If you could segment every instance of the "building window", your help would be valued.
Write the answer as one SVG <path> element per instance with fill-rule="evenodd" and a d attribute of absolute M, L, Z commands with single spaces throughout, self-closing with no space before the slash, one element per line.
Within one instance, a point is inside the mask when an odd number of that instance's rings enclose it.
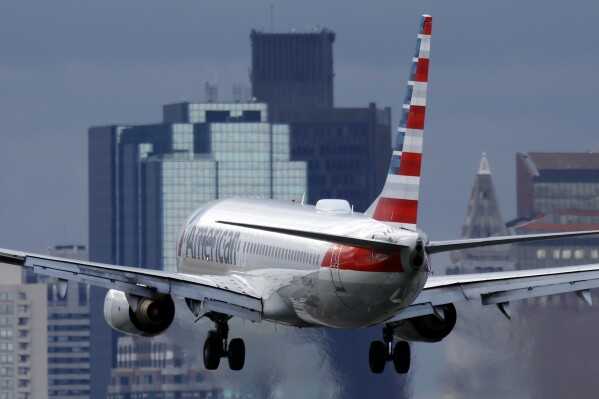
<path fill-rule="evenodd" d="M 544 249 L 539 249 L 536 251 L 537 259 L 545 259 L 546 257 L 546 250 Z"/>

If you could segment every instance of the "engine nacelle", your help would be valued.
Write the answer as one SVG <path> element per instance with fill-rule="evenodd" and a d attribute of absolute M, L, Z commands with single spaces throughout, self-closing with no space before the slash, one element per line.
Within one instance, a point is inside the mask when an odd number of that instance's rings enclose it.
<path fill-rule="evenodd" d="M 142 297 L 137 301 L 136 310 L 131 307 L 124 292 L 116 290 L 109 290 L 106 296 L 104 304 L 104 316 L 107 323 L 113 328 L 124 333 L 151 337 L 163 333 L 172 323 L 175 313 L 175 307 L 171 297 L 168 295 L 163 295 L 156 299 Z"/>
<path fill-rule="evenodd" d="M 393 334 L 396 338 L 414 342 L 438 342 L 445 338 L 452 331 L 455 326 L 457 318 L 456 310 L 454 304 L 448 304 L 443 306 L 444 319 L 440 319 L 437 315 L 432 314 L 423 316 L 416 317 L 400 321 L 394 329 Z"/>

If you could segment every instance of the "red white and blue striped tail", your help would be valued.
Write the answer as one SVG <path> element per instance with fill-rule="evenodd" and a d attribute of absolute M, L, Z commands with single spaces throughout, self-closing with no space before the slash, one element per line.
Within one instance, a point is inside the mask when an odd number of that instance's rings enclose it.
<path fill-rule="evenodd" d="M 420 183 L 422 150 L 429 63 L 430 44 L 432 25 L 432 17 L 428 15 L 423 15 L 417 40 L 416 53 L 414 57 L 398 130 L 394 146 L 390 167 L 382 193 L 372 205 L 367 212 L 374 219 L 411 231 L 416 231 L 419 188 Z"/>

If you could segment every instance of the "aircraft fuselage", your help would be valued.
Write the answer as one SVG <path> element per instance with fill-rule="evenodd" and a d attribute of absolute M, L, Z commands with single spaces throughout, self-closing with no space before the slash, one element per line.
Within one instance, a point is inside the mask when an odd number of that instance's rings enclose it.
<path fill-rule="evenodd" d="M 383 322 L 411 304 L 423 288 L 430 270 L 427 257 L 419 268 L 410 267 L 409 248 L 405 251 L 387 252 L 223 224 L 219 220 L 280 226 L 302 230 L 315 230 L 331 234 L 344 234 L 363 238 L 386 237 L 391 241 L 414 240 L 421 234 L 400 230 L 355 212 L 319 213 L 316 207 L 298 203 L 238 198 L 212 202 L 200 208 L 190 216 L 181 231 L 178 242 L 177 264 L 180 272 L 199 275 L 234 275 L 246 280 L 257 277 L 253 283 L 257 290 L 256 294 L 264 298 L 263 319 L 298 326 L 325 326 L 343 328 L 359 328 Z"/>

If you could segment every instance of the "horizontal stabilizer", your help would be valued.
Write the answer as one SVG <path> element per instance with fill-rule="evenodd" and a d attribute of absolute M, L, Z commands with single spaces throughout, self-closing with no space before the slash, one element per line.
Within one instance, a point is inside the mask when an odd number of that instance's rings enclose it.
<path fill-rule="evenodd" d="M 283 228 L 279 227 L 268 226 L 240 223 L 224 221 L 217 221 L 217 223 L 234 226 L 247 228 L 271 232 L 305 238 L 358 247 L 381 250 L 382 251 L 389 252 L 398 251 L 406 246 L 400 244 L 389 242 L 360 238 L 351 237 L 319 232 Z"/>
<path fill-rule="evenodd" d="M 531 241 L 565 238 L 599 234 L 599 230 L 592 230 L 590 231 L 566 232 L 562 233 L 540 234 L 510 236 L 494 237 L 471 239 L 444 241 L 429 242 L 426 247 L 429 254 L 451 251 L 456 250 L 488 246 L 508 244 Z"/>

